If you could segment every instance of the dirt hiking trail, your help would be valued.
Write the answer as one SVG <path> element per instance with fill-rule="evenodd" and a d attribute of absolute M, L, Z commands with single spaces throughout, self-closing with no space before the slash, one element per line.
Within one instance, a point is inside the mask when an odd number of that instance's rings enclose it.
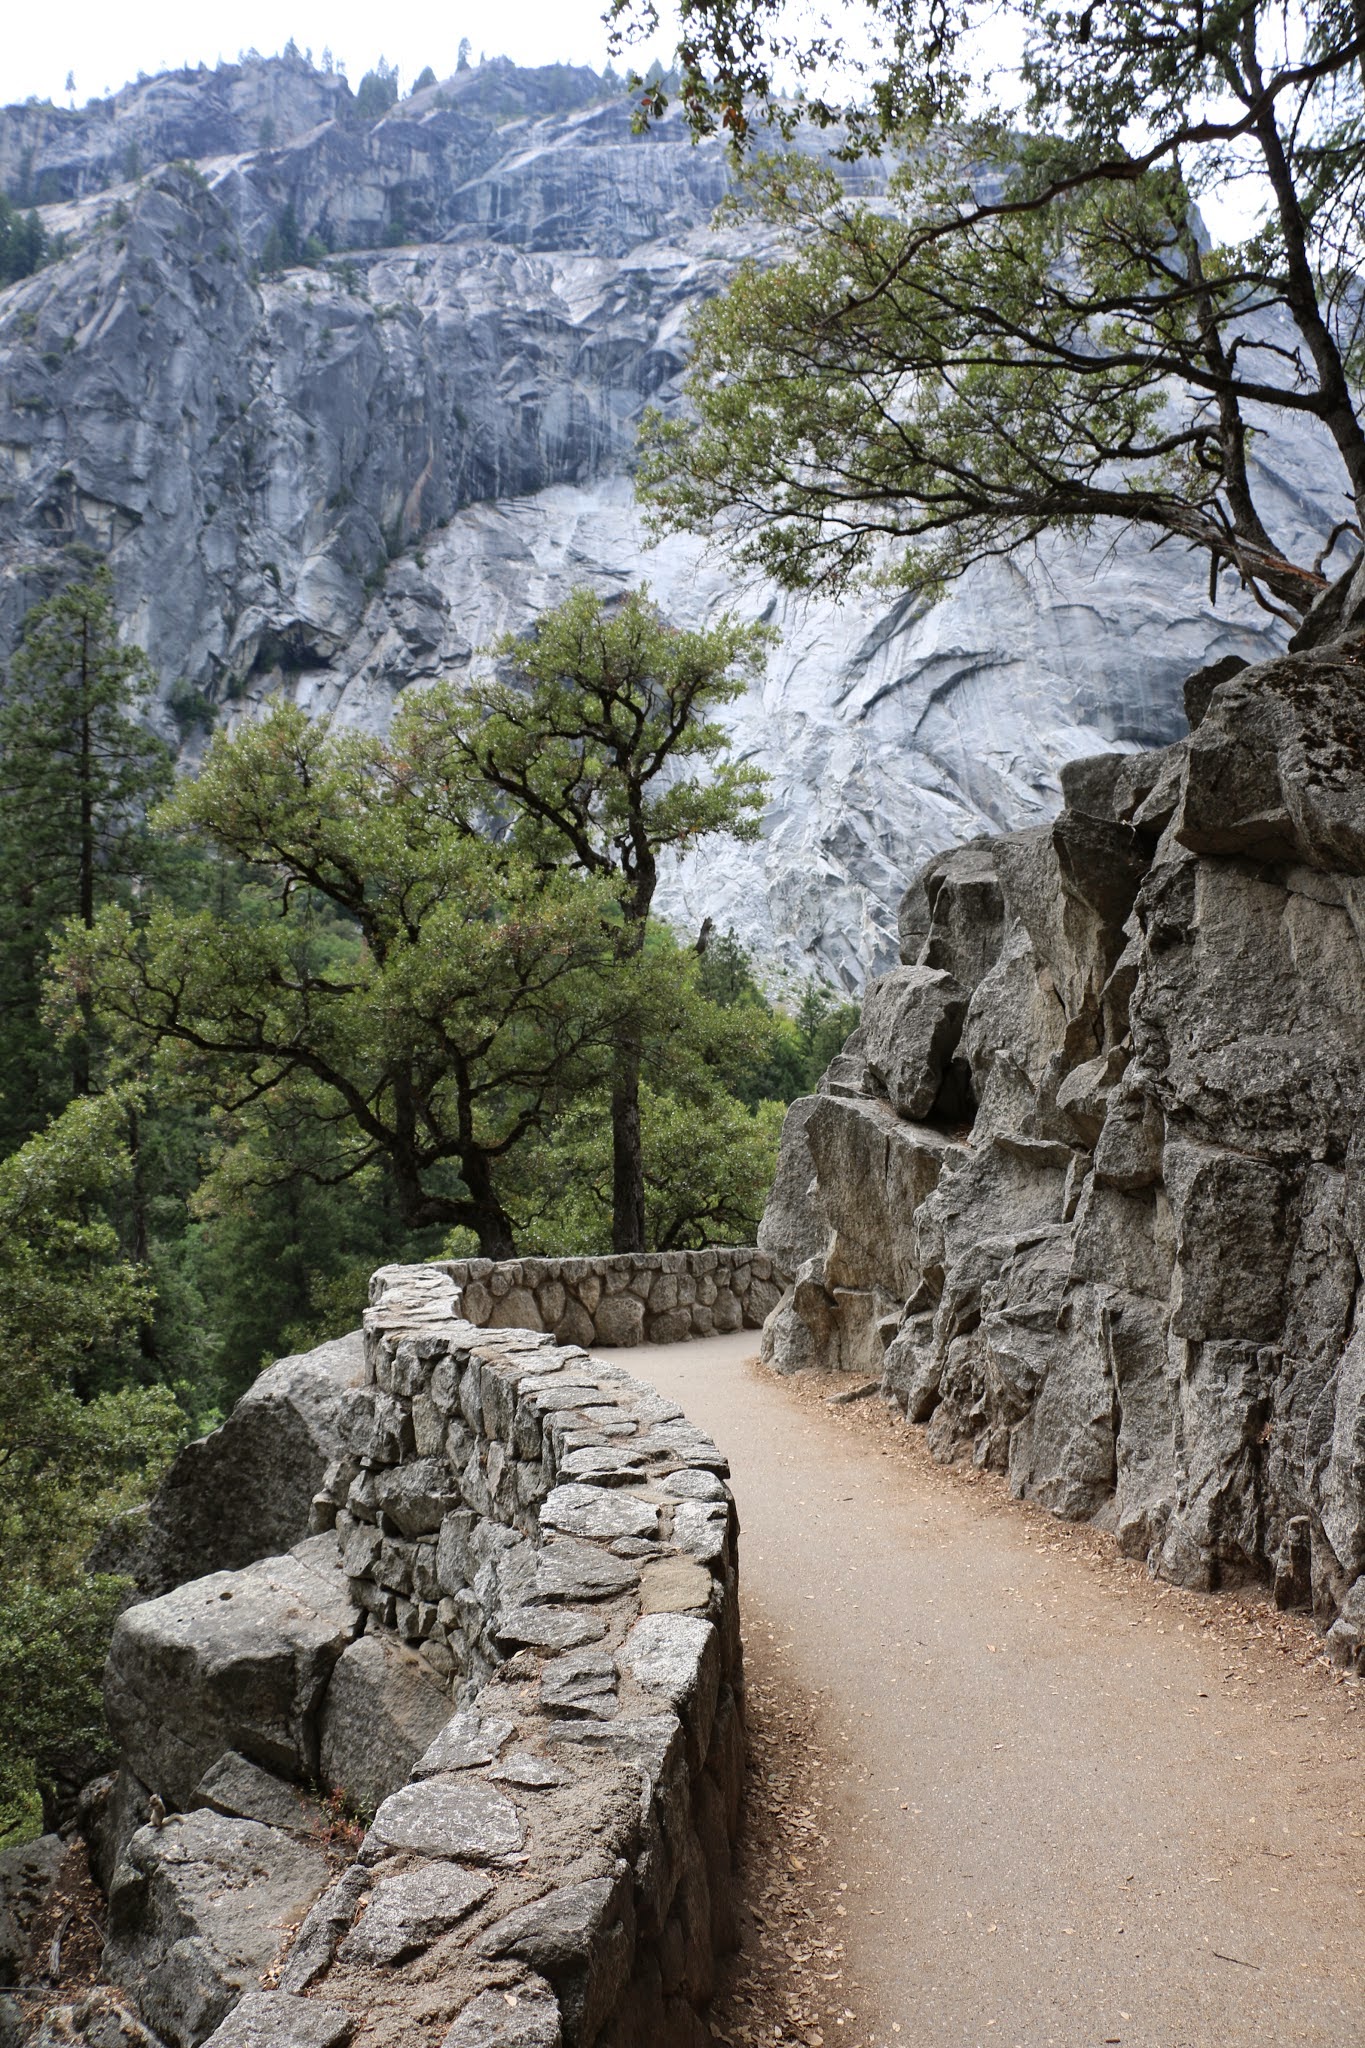
<path fill-rule="evenodd" d="M 766 1955 L 757 1992 L 718 2000 L 713 2027 L 722 2040 L 841 2048 L 1289 2048 L 1365 2048 L 1365 1696 L 1327 1671 L 1309 1629 L 1250 1598 L 1196 1596 L 1153 1585 L 1104 1538 L 1012 1501 L 998 1478 L 933 1466 L 921 1438 L 875 1399 L 835 1409 L 824 1398 L 849 1382 L 820 1374 L 784 1381 L 756 1366 L 752 1333 L 610 1354 L 682 1406 L 728 1453 L 741 1521 L 741 1583 L 758 1778 L 751 1794 L 754 1854 L 768 1890 L 747 1939 Z M 785 1878 L 807 1900 L 804 1927 L 772 1903 Z"/>

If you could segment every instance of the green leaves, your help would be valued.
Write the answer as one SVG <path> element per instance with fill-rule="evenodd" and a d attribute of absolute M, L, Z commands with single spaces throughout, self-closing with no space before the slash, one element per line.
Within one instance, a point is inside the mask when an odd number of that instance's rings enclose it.
<path fill-rule="evenodd" d="M 65 1063 L 40 1022 L 41 979 L 55 931 L 69 915 L 89 923 L 100 903 L 131 900 L 161 864 L 161 853 L 146 827 L 146 808 L 170 786 L 169 750 L 139 721 L 135 711 L 151 686 L 140 651 L 120 644 L 109 576 L 103 570 L 88 582 L 71 586 L 29 612 L 20 646 L 9 666 L 0 721 L 0 1141 L 18 1142 L 71 1094 L 89 1085 L 92 1050 L 86 1030 L 75 1034 Z"/>
<path fill-rule="evenodd" d="M 530 639 L 504 638 L 493 651 L 511 670 L 510 677 L 425 697 L 395 732 L 419 765 L 418 776 L 472 832 L 480 819 L 546 877 L 574 870 L 610 894 L 617 916 L 606 925 L 611 977 L 613 1175 L 612 1242 L 615 1251 L 643 1250 L 647 1232 L 640 1124 L 640 1075 L 645 1029 L 634 964 L 643 952 L 662 853 L 686 851 L 717 832 L 744 839 L 757 835 L 766 780 L 757 770 L 729 759 L 727 733 L 713 715 L 760 673 L 770 632 L 726 616 L 705 633 L 671 628 L 641 589 L 610 609 L 591 591 L 580 591 L 540 619 Z"/>
<path fill-rule="evenodd" d="M 826 14 L 796 14 L 781 0 L 685 0 L 681 13 L 678 96 L 697 135 L 722 134 L 741 150 L 759 125 L 790 138 L 802 118 L 824 130 L 835 129 L 834 146 L 849 157 L 876 149 L 912 113 L 946 120 L 958 109 L 972 78 L 959 59 L 959 40 L 978 14 L 956 0 L 869 0 L 867 5 Z M 612 0 L 605 17 L 611 25 L 613 53 L 658 30 L 658 0 Z M 664 114 L 670 95 L 659 84 L 642 93 L 639 126 Z"/>
<path fill-rule="evenodd" d="M 1015 548 L 1047 524 L 1083 527 L 1104 514 L 1183 516 L 1185 500 L 1172 486 L 1183 447 L 1168 423 L 1167 365 L 1133 361 L 1129 325 L 1154 319 L 1129 268 L 1114 222 L 1043 214 L 938 233 L 972 203 L 944 166 L 922 161 L 894 180 L 891 207 L 860 206 L 766 166 L 757 174 L 755 201 L 793 234 L 790 260 L 771 271 L 749 266 L 697 316 L 688 392 L 695 418 L 646 420 L 641 481 L 656 527 L 720 528 L 746 561 L 792 588 L 835 588 L 876 569 L 927 593 L 984 556 Z M 1104 343 L 1083 318 L 1073 250 L 1083 229 L 1091 246 L 1090 293 L 1113 307 Z"/>
<path fill-rule="evenodd" d="M 728 759 L 729 736 L 714 715 L 761 673 L 771 632 L 726 616 L 706 632 L 670 628 L 642 589 L 609 610 L 593 592 L 580 591 L 539 620 L 531 638 L 506 637 L 492 651 L 507 671 L 503 677 L 425 693 L 395 724 L 395 746 L 411 755 L 420 777 L 472 831 L 481 813 L 499 818 L 517 848 L 542 872 L 569 863 L 611 884 L 628 919 L 648 912 L 661 851 L 686 849 L 719 832 L 744 839 L 757 835 L 766 784 L 759 770 Z"/>
<path fill-rule="evenodd" d="M 49 1127 L 0 1163 L 0 1322 L 10 1359 L 0 1403 L 11 1399 L 18 1359 L 30 1360 L 30 1368 L 65 1385 L 95 1377 L 99 1363 L 146 1309 L 146 1292 L 140 1277 L 121 1257 L 117 1235 L 99 1205 L 128 1174 L 124 1124 L 126 1105 L 117 1094 L 74 1101 Z"/>
<path fill-rule="evenodd" d="M 689 419 L 646 419 L 640 480 L 656 526 L 721 533 L 745 562 L 794 589 L 840 589 L 856 576 L 882 574 L 930 596 L 976 561 L 1025 549 L 1040 535 L 1128 525 L 1207 553 L 1213 593 L 1225 568 L 1268 610 L 1295 623 L 1325 586 L 1324 563 L 1342 538 L 1365 532 L 1365 434 L 1352 381 L 1363 353 L 1357 284 L 1365 248 L 1365 16 L 1336 0 L 1289 13 L 1261 0 L 1102 0 L 1072 7 L 1041 0 L 958 11 L 872 0 L 873 53 L 850 59 L 824 27 L 796 42 L 769 0 L 693 0 L 684 25 L 685 99 L 699 132 L 722 120 L 742 139 L 764 117 L 789 134 L 801 101 L 777 106 L 775 63 L 823 69 L 822 93 L 845 87 L 846 152 L 895 147 L 886 191 L 860 203 L 827 168 L 757 159 L 749 171 L 751 203 L 788 235 L 787 260 L 773 271 L 749 266 L 696 318 Z M 1251 425 L 1295 415 L 1319 422 L 1340 460 L 1347 489 L 1346 520 L 1286 551 L 1281 511 L 1248 453 Z M 1254 232 L 1229 248 L 1212 247 L 1194 208 L 1213 194 L 1260 218 Z M 982 59 L 1003 40 L 1022 49 L 1022 64 L 975 80 L 969 115 L 958 66 L 970 48 Z M 809 106 L 817 122 L 834 118 L 830 99 Z M 954 116 L 926 125 L 925 109 L 938 103 Z M 618 0 L 618 21 L 640 11 Z"/>
<path fill-rule="evenodd" d="M 226 1148 L 214 1185 L 229 1194 L 297 1172 L 326 1185 L 384 1164 L 408 1227 L 460 1223 L 506 1251 L 512 1226 L 493 1185 L 495 1163 L 581 1086 L 603 1031 L 596 969 L 605 947 L 601 887 L 567 873 L 544 876 L 515 848 L 479 836 L 441 809 L 400 746 L 332 731 L 283 706 L 230 739 L 219 735 L 196 782 L 182 784 L 160 820 L 205 850 L 243 863 L 247 880 L 226 908 L 189 914 L 163 902 L 142 920 L 110 906 L 88 932 L 70 927 L 59 966 L 58 1003 L 69 1017 L 88 999 L 125 1058 L 191 1100 L 208 1092 L 219 1104 Z"/>
<path fill-rule="evenodd" d="M 51 253 L 47 236 L 37 211 L 31 208 L 25 215 L 13 206 L 4 192 L 0 190 L 0 287 L 31 275 L 42 267 Z"/>
<path fill-rule="evenodd" d="M 150 1306 L 145 1278 L 123 1255 L 101 1208 L 128 1173 L 127 1100 L 112 1094 L 80 1099 L 0 1165 L 0 1338 L 5 1358 L 0 1403 L 0 1833 L 27 1820 L 34 1788 L 74 1787 L 99 1767 L 105 1745 L 98 1697 L 100 1669 L 123 1580 L 88 1576 L 82 1559 L 109 1519 L 143 1499 L 183 1435 L 185 1417 L 168 1389 L 132 1386 L 138 1325 Z"/>

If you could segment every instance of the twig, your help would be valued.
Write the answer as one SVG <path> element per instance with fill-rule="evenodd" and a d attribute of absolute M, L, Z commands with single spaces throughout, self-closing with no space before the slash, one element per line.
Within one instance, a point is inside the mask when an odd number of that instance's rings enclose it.
<path fill-rule="evenodd" d="M 73 1911 L 69 1908 L 63 1915 L 50 1945 L 48 1961 L 48 1981 L 55 1986 L 60 1982 L 62 1942 L 73 1917 Z"/>
<path fill-rule="evenodd" d="M 1259 1970 L 1262 1966 L 1241 1958 L 1234 1957 L 1219 1951 L 1210 1951 L 1213 1956 L 1221 1960 L 1254 1970 Z"/>

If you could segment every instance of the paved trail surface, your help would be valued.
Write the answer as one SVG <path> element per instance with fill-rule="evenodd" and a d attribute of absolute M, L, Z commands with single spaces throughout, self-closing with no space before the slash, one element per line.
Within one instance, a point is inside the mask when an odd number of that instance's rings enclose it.
<path fill-rule="evenodd" d="M 848 2021 L 824 2031 L 827 2048 L 1091 2048 L 1363 2047 L 1365 2039 L 1365 1717 L 1358 1689 L 1339 1684 L 1308 1654 L 1302 1632 L 1262 1609 L 1158 1589 L 1090 1532 L 1065 1531 L 1042 1511 L 1008 1502 L 999 1483 L 939 1471 L 918 1436 L 871 1403 L 833 1411 L 821 1396 L 847 1382 L 783 1382 L 752 1364 L 753 1334 L 611 1354 L 678 1402 L 728 1453 L 739 1510 L 746 1651 L 750 1672 L 813 1696 L 815 1733 L 828 1759 L 832 1880 L 845 1883 Z"/>

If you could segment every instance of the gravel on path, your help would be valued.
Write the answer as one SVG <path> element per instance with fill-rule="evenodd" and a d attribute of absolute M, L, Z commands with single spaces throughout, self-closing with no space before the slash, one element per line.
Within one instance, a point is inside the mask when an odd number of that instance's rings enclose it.
<path fill-rule="evenodd" d="M 838 1376 L 775 1377 L 758 1366 L 748 1333 L 612 1355 L 679 1403 L 728 1453 L 741 1520 L 741 1582 L 755 1762 L 744 1873 L 750 1911 L 747 1945 L 711 2015 L 719 2040 L 854 2048 L 1363 2048 L 1360 1960 L 1365 1924 L 1365 1730 L 1361 1689 L 1331 1673 L 1307 1624 L 1275 1613 L 1260 1593 L 1199 1596 L 1154 1584 L 1101 1533 L 1012 1500 L 998 1477 L 932 1464 L 922 1438 L 876 1398 L 831 1408 Z"/>

